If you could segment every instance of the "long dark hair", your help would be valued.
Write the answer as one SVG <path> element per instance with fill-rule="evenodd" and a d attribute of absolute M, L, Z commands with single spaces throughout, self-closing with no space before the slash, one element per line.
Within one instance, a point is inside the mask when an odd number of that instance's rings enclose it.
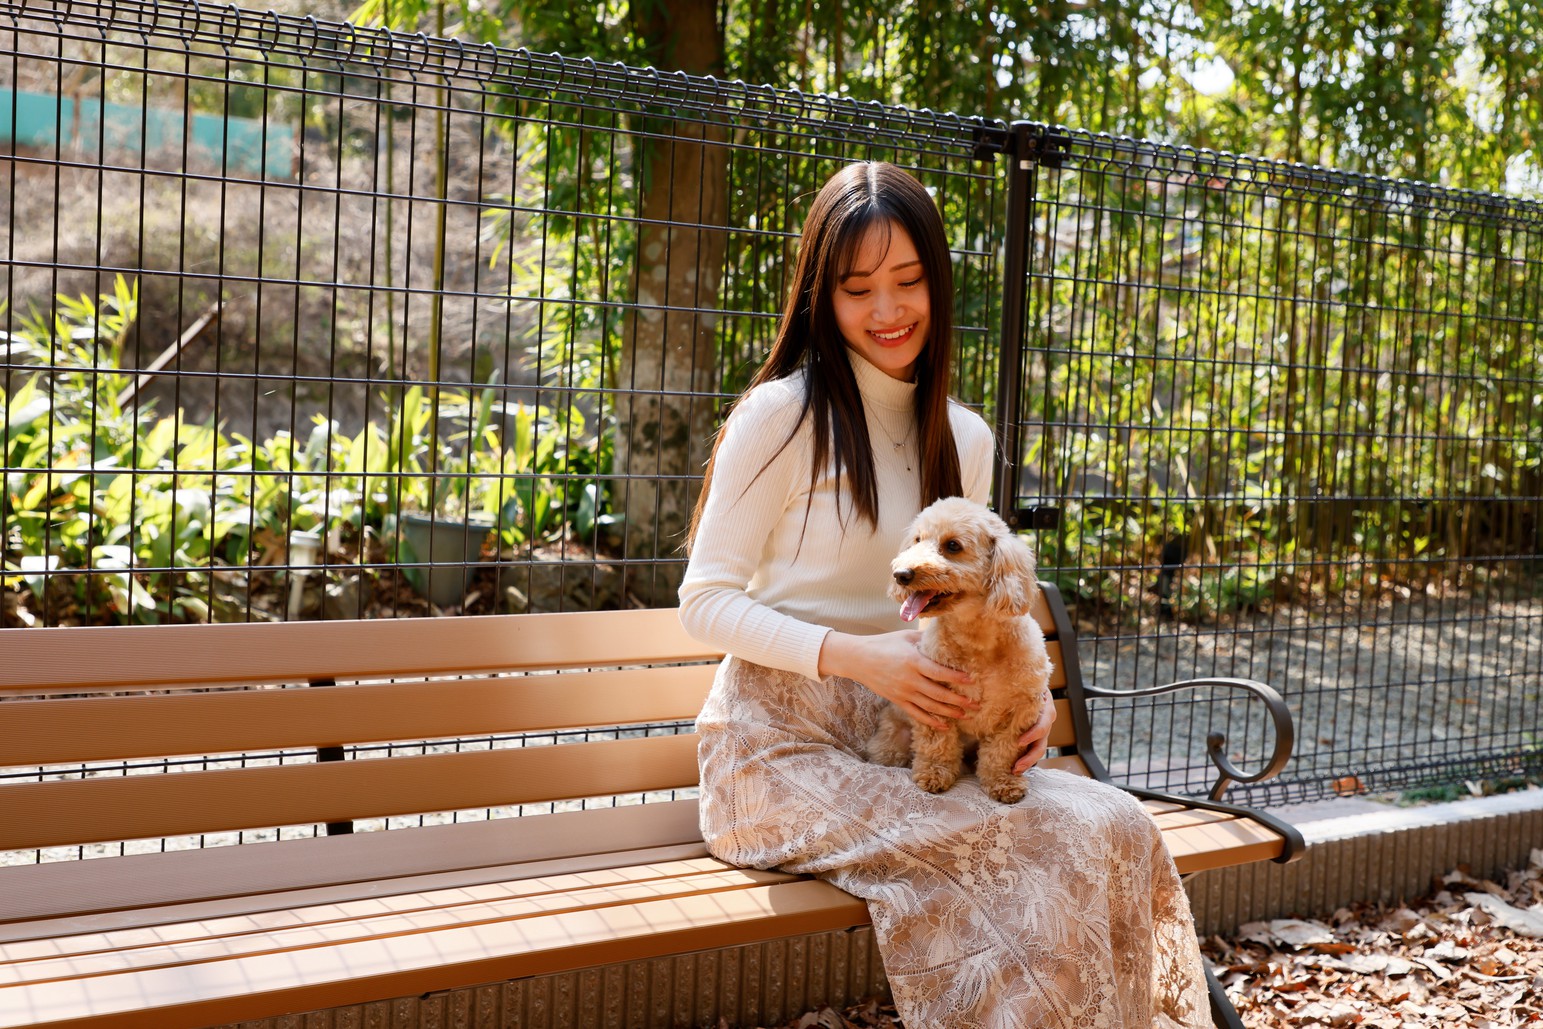
<path fill-rule="evenodd" d="M 832 176 L 816 195 L 804 225 L 792 283 L 772 349 L 751 380 L 750 387 L 807 369 L 808 390 L 801 415 L 787 446 L 806 418 L 813 418 L 812 482 L 832 461 L 835 475 L 847 473 L 854 510 L 875 528 L 878 517 L 877 478 L 862 400 L 834 314 L 833 294 L 843 275 L 850 273 L 868 230 L 901 227 L 913 241 L 924 268 L 929 296 L 930 329 L 915 370 L 922 503 L 962 493 L 961 471 L 948 413 L 948 390 L 952 379 L 954 290 L 951 259 L 938 207 L 916 178 L 889 163 L 869 162 L 849 165 Z M 686 541 L 690 549 L 705 505 L 718 447 L 716 441 Z"/>

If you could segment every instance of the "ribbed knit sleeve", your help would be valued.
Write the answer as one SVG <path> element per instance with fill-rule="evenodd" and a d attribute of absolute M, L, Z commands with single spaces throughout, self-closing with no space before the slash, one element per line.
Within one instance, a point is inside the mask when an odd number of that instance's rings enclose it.
<path fill-rule="evenodd" d="M 768 545 L 794 498 L 809 481 L 811 429 L 807 421 L 789 441 L 800 414 L 802 398 L 795 380 L 779 380 L 759 385 L 742 398 L 729 417 L 715 457 L 711 484 L 679 594 L 681 623 L 692 636 L 746 660 L 818 679 L 819 652 L 830 627 L 812 624 L 781 613 L 754 598 L 748 590 Z"/>

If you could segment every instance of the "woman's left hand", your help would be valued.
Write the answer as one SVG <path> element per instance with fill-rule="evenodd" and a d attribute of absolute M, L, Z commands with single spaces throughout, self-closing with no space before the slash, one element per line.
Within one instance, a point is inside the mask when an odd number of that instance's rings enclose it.
<path fill-rule="evenodd" d="M 1019 744 L 1027 748 L 1014 765 L 1013 772 L 1020 775 L 1030 769 L 1045 756 L 1048 746 L 1048 736 L 1057 716 L 1056 707 L 1052 699 L 1047 695 L 1039 720 L 1020 737 Z"/>

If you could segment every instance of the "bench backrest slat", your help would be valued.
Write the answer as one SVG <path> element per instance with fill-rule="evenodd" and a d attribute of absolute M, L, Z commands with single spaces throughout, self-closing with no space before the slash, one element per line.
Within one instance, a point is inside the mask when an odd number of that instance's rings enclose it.
<path fill-rule="evenodd" d="M 696 735 L 680 734 L 587 743 L 295 765 L 275 765 L 186 773 L 139 775 L 5 785 L 2 790 L 6 817 L 0 820 L 0 850 L 72 845 L 111 840 L 127 840 L 507 806 L 688 787 L 697 784 Z"/>
<path fill-rule="evenodd" d="M 710 687 L 716 665 L 697 665 L 534 676 L 196 693 L 12 701 L 0 703 L 0 766 L 68 764 L 136 758 L 274 751 L 295 748 L 492 735 L 584 727 L 694 720 Z"/>
<path fill-rule="evenodd" d="M 716 665 L 694 665 L 507 677 L 192 693 L 11 701 L 0 704 L 0 767 L 72 764 L 137 758 L 272 751 L 300 748 L 446 738 L 692 720 L 710 689 Z M 1070 720 L 1060 720 L 1054 746 L 1072 744 Z M 1050 641 L 1051 658 L 1060 670 L 1059 642 Z M 1058 671 L 1053 685 L 1064 685 L 1064 675 Z"/>
<path fill-rule="evenodd" d="M 695 786 L 695 736 L 683 735 L 587 743 L 536 740 L 523 747 L 381 758 L 365 753 L 323 762 L 308 760 L 316 749 L 689 721 L 702 707 L 719 655 L 687 637 L 674 610 L 338 622 L 22 630 L 0 633 L 0 767 L 22 769 L 218 755 L 302 754 L 283 766 L 263 758 L 244 766 L 0 783 L 0 851 L 502 807 Z M 1050 609 L 1042 601 L 1034 614 L 1047 631 L 1056 687 L 1065 694 L 1066 669 Z M 1075 749 L 1078 725 L 1063 694 L 1051 746 Z M 86 692 L 84 697 L 24 698 L 27 692 Z"/>
<path fill-rule="evenodd" d="M 270 684 L 331 679 L 346 680 L 693 661 L 722 655 L 685 634 L 674 609 L 654 610 L 313 622 L 63 628 L 0 630 L 0 691 L 126 689 L 183 686 Z"/>

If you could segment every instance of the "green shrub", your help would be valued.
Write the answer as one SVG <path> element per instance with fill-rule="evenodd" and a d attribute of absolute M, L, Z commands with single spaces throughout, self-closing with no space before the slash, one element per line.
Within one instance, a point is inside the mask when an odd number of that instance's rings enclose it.
<path fill-rule="evenodd" d="M 600 478 L 610 470 L 611 444 L 575 410 L 500 403 L 496 384 L 470 390 L 409 388 L 402 392 L 385 427 L 370 421 L 354 436 L 318 414 L 303 441 L 283 431 L 261 442 L 155 412 L 152 402 L 125 407 L 120 401 L 131 380 L 121 369 L 122 347 L 137 312 L 137 288 L 120 277 L 111 295 L 59 299 L 51 319 L 33 315 L 3 340 L 10 364 L 38 370 L 0 380 L 0 443 L 8 472 L 0 498 L 4 586 L 26 585 L 41 603 L 47 592 L 119 622 L 209 619 L 210 577 L 289 563 L 292 533 L 394 539 L 397 518 L 411 512 L 487 520 L 497 527 L 501 547 L 517 552 L 570 535 L 591 541 L 610 519 Z"/>

